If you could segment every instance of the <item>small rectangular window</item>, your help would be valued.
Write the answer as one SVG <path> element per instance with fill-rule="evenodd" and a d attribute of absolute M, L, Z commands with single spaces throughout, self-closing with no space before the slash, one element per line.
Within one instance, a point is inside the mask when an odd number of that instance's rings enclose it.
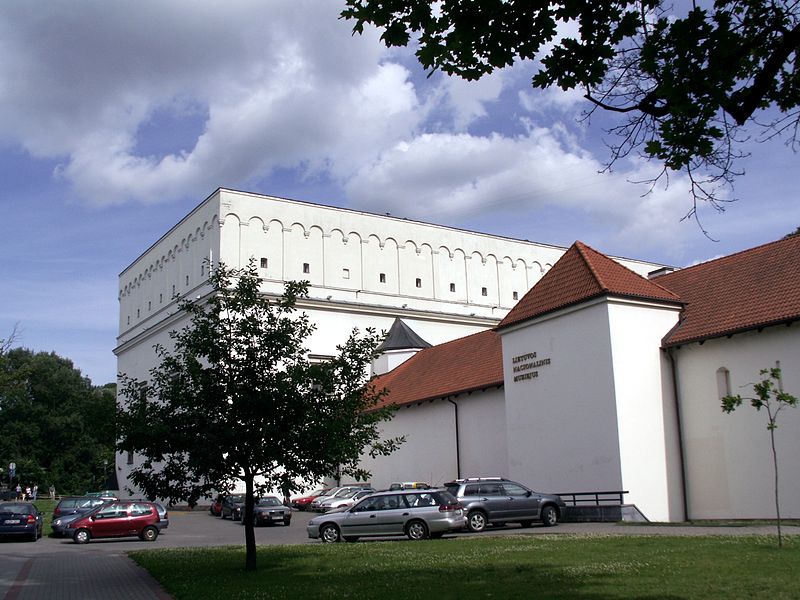
<path fill-rule="evenodd" d="M 415 284 L 417 289 L 422 287 L 422 282 L 421 278 L 416 278 Z"/>
<path fill-rule="evenodd" d="M 189 284 L 189 277 L 190 276 L 186 275 L 185 280 L 186 285 L 188 286 Z"/>
<path fill-rule="evenodd" d="M 514 301 L 518 300 L 518 293 L 517 291 L 513 291 L 512 293 L 512 297 Z"/>
<path fill-rule="evenodd" d="M 382 283 L 386 283 L 386 274 L 384 273 L 380 273 L 379 276 L 379 282 Z"/>
<path fill-rule="evenodd" d="M 130 325 L 130 316 L 127 316 L 127 325 Z"/>
<path fill-rule="evenodd" d="M 342 274 L 343 279 L 350 279 L 350 270 L 346 268 L 344 268 Z"/>
<path fill-rule="evenodd" d="M 201 277 L 203 277 L 205 272 L 204 265 L 205 264 L 202 264 L 200 273 Z"/>
<path fill-rule="evenodd" d="M 305 274 L 309 274 L 310 272 L 310 267 L 309 263 L 303 263 L 303 273 Z"/>
<path fill-rule="evenodd" d="M 131 466 L 134 462 L 134 455 L 133 451 L 128 450 L 130 451 L 127 451 L 127 464 Z"/>
<path fill-rule="evenodd" d="M 136 317 L 137 319 L 140 318 L 140 309 L 137 309 L 136 313 Z"/>
<path fill-rule="evenodd" d="M 486 287 L 482 287 L 481 290 L 481 295 L 485 297 L 486 296 L 488 295 L 488 291 Z"/>
<path fill-rule="evenodd" d="M 163 303 L 163 293 L 160 293 L 159 296 L 159 303 Z"/>
<path fill-rule="evenodd" d="M 148 301 L 148 311 L 149 311 L 153 310 L 151 308 L 151 301 Z"/>
<path fill-rule="evenodd" d="M 456 288 L 455 283 L 450 283 L 449 286 L 450 292 L 455 292 L 456 290 Z"/>
<path fill-rule="evenodd" d="M 172 288 L 172 296 L 175 296 L 176 294 L 176 287 L 173 283 Z"/>
<path fill-rule="evenodd" d="M 261 259 L 260 257 L 260 268 L 265 269 L 269 268 L 268 267 L 268 260 L 266 257 L 262 257 Z"/>

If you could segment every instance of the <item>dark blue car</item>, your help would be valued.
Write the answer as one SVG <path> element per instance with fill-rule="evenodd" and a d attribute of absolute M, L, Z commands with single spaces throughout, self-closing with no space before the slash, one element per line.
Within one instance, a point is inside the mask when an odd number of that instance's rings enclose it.
<path fill-rule="evenodd" d="M 0 537 L 5 537 L 9 536 L 20 537 L 34 542 L 42 536 L 43 520 L 42 513 L 38 510 L 36 506 L 29 502 L 4 502 L 0 504 Z"/>

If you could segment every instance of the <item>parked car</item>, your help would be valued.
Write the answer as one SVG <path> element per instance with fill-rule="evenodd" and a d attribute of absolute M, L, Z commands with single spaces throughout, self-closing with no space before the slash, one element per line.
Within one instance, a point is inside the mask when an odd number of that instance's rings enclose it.
<path fill-rule="evenodd" d="M 286 527 L 291 524 L 292 511 L 291 507 L 285 506 L 276 496 L 266 496 L 257 499 L 253 511 L 253 522 L 254 526 L 269 524 L 283 523 Z M 243 524 L 245 519 L 242 519 Z"/>
<path fill-rule="evenodd" d="M 29 502 L 2 502 L 0 505 L 0 537 L 13 536 L 24 537 L 30 541 L 36 541 L 42 536 L 43 520 L 43 515 L 33 503 Z"/>
<path fill-rule="evenodd" d="M 67 497 L 60 500 L 54 509 L 51 522 L 51 526 L 54 536 L 61 537 L 65 535 L 67 528 L 72 521 L 111 501 L 98 497 Z"/>
<path fill-rule="evenodd" d="M 322 503 L 332 498 L 344 498 L 347 494 L 351 493 L 350 490 L 355 489 L 363 489 L 369 486 L 363 484 L 349 484 L 333 488 L 326 495 L 315 498 L 310 505 L 310 509 L 316 511 L 320 511 L 320 507 Z"/>
<path fill-rule="evenodd" d="M 102 490 L 100 491 L 92 492 L 88 492 L 84 495 L 87 497 L 93 497 L 100 498 L 108 500 L 119 500 L 119 491 L 115 490 Z"/>
<path fill-rule="evenodd" d="M 225 496 L 223 494 L 219 494 L 212 502 L 210 506 L 209 511 L 212 516 L 221 516 L 221 510 L 222 502 Z"/>
<path fill-rule="evenodd" d="M 169 527 L 169 514 L 167 509 L 161 502 L 142 499 L 128 499 L 125 501 L 138 502 L 149 502 L 153 504 L 156 508 L 158 512 L 159 516 L 159 521 L 157 525 L 159 532 Z"/>
<path fill-rule="evenodd" d="M 445 484 L 446 488 L 453 494 L 464 507 L 466 512 L 468 529 L 473 532 L 483 531 L 489 523 L 497 525 L 509 522 L 519 523 L 524 527 L 531 527 L 535 521 L 541 521 L 544 526 L 554 526 L 561 519 L 566 507 L 565 503 L 558 495 L 535 492 L 523 485 L 500 477 L 474 478 L 459 479 Z"/>
<path fill-rule="evenodd" d="M 325 496 L 330 492 L 331 488 L 320 488 L 305 496 L 293 499 L 291 502 L 292 507 L 303 512 L 308 509 L 312 501 L 321 496 Z"/>
<path fill-rule="evenodd" d="M 438 538 L 448 532 L 463 529 L 466 525 L 463 507 L 447 489 L 409 490 L 378 492 L 363 499 L 350 508 L 337 512 L 329 512 L 313 518 L 308 522 L 307 531 L 309 538 L 331 543 L 343 541 L 356 542 L 360 537 L 406 535 L 412 540 L 421 540 L 429 537 Z"/>
<path fill-rule="evenodd" d="M 122 537 L 138 536 L 142 541 L 155 541 L 159 534 L 158 524 L 160 519 L 156 505 L 148 501 L 115 501 L 102 506 L 76 520 L 69 524 L 66 533 L 78 544 L 86 543 L 95 538 Z"/>
<path fill-rule="evenodd" d="M 373 488 L 364 488 L 352 487 L 344 490 L 340 493 L 334 496 L 329 497 L 322 500 L 317 504 L 316 502 L 311 504 L 317 512 L 326 512 L 331 509 L 333 504 L 342 501 L 350 500 L 357 492 L 365 491 L 374 492 Z"/>
<path fill-rule="evenodd" d="M 375 493 L 375 490 L 371 489 L 367 489 L 363 490 L 359 490 L 349 498 L 337 499 L 333 500 L 328 507 L 328 510 L 339 510 L 353 506 L 357 502 L 365 497 Z"/>
<path fill-rule="evenodd" d="M 233 520 L 240 520 L 245 500 L 245 495 L 229 495 L 224 497 L 221 504 L 220 515 L 223 520 L 229 517 Z"/>

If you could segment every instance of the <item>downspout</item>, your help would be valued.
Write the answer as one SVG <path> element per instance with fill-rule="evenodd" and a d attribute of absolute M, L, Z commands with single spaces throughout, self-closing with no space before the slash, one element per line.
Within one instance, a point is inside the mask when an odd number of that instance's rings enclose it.
<path fill-rule="evenodd" d="M 457 473 L 456 477 L 457 479 L 461 477 L 460 447 L 459 430 L 458 405 L 456 402 L 449 398 L 445 399 L 454 406 L 455 439 L 456 459 L 456 469 Z"/>
<path fill-rule="evenodd" d="M 668 347 L 666 352 L 670 362 L 671 370 L 671 376 L 673 388 L 676 412 L 678 440 L 679 444 L 678 448 L 680 461 L 682 486 L 683 490 L 682 498 L 683 502 L 684 516 L 685 520 L 689 521 L 688 494 L 684 446 L 683 423 L 679 390 L 678 383 L 678 371 L 674 357 L 672 353 L 672 348 Z"/>

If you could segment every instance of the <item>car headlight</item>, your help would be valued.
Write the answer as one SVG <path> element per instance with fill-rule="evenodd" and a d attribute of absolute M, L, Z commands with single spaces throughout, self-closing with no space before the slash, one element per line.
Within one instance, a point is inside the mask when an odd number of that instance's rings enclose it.
<path fill-rule="evenodd" d="M 61 521 L 62 520 L 58 519 L 53 522 L 56 525 L 61 525 Z"/>

